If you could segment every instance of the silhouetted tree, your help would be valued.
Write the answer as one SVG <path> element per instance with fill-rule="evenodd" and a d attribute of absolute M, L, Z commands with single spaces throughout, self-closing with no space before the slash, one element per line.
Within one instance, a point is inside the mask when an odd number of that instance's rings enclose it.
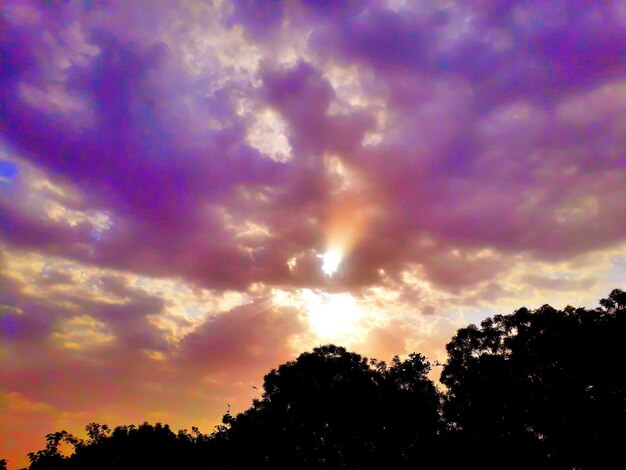
<path fill-rule="evenodd" d="M 7 460 L 5 459 L 0 459 L 0 470 L 6 470 L 7 468 Z"/>
<path fill-rule="evenodd" d="M 442 372 L 441 380 L 448 390 L 444 407 L 445 417 L 449 423 L 448 446 L 457 446 L 458 452 L 450 454 L 461 457 L 466 465 L 488 468 L 516 467 L 523 468 L 609 468 L 611 462 L 624 461 L 620 450 L 626 436 L 626 385 L 624 369 L 626 350 L 623 345 L 626 332 L 626 294 L 615 289 L 597 310 L 568 307 L 560 311 L 545 305 L 533 311 L 522 308 L 509 315 L 497 315 L 482 322 L 479 328 L 474 325 L 461 329 L 447 346 L 449 359 Z"/>
<path fill-rule="evenodd" d="M 208 442 L 208 436 L 201 434 L 197 428 L 192 428 L 192 433 L 182 430 L 175 434 L 168 425 L 144 423 L 138 426 L 119 426 L 111 429 L 105 424 L 90 423 L 86 426 L 87 440 L 79 439 L 64 431 L 46 435 L 46 448 L 28 455 L 31 461 L 30 470 L 103 469 L 133 469 L 192 468 L 207 452 L 199 449 Z M 74 446 L 74 453 L 68 457 L 63 456 L 58 449 L 61 442 Z"/>
<path fill-rule="evenodd" d="M 327 345 L 302 354 L 295 360 L 282 365 L 265 376 L 263 398 L 255 401 L 250 409 L 234 418 L 227 414 L 225 424 L 215 437 L 222 445 L 229 460 L 221 463 L 224 468 L 379 468 L 383 466 L 400 469 L 409 462 L 413 454 L 424 452 L 435 439 L 439 423 L 438 411 L 439 399 L 435 386 L 426 376 L 431 367 L 422 355 L 412 354 L 405 362 L 396 357 L 390 365 L 366 358 L 333 345 Z"/>
<path fill-rule="evenodd" d="M 46 435 L 46 444 L 45 448 L 36 452 L 27 454 L 31 463 L 29 467 L 30 470 L 59 470 L 67 468 L 67 463 L 68 459 L 60 453 L 59 448 L 60 444 L 67 441 L 68 439 L 72 440 L 74 438 L 65 431 L 61 431 Z"/>

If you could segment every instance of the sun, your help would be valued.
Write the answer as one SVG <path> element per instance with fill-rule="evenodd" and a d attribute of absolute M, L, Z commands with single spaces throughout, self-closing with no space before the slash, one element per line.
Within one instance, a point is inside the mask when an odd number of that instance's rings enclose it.
<path fill-rule="evenodd" d="M 323 261 L 322 268 L 321 268 L 325 275 L 331 277 L 338 269 L 343 257 L 341 252 L 338 250 L 331 250 L 322 255 L 318 255 Z"/>
<path fill-rule="evenodd" d="M 357 303 L 353 296 L 346 293 L 338 294 L 331 294 L 315 291 L 308 289 L 302 289 L 301 296 L 305 303 L 305 307 L 308 313 L 308 320 L 312 331 L 320 338 L 331 340 L 345 339 L 348 337 L 356 335 L 361 329 L 360 322 L 365 316 L 363 311 Z"/>

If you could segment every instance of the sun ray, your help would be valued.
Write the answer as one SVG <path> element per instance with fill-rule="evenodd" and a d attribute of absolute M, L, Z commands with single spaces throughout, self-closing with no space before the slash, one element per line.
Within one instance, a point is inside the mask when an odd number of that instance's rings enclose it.
<path fill-rule="evenodd" d="M 373 207 L 371 202 L 372 190 L 366 179 L 353 168 L 345 164 L 338 155 L 325 155 L 325 161 L 329 177 L 333 182 L 332 196 L 326 209 L 324 225 L 326 244 L 326 252 L 318 256 L 323 259 L 322 271 L 329 277 L 336 273 L 341 263 L 354 248 L 362 238 L 372 215 Z"/>

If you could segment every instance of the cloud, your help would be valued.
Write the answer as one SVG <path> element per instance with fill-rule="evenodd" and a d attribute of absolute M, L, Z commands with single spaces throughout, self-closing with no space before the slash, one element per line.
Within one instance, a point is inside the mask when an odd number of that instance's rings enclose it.
<path fill-rule="evenodd" d="M 247 63 L 244 74 L 222 66 L 226 59 L 211 55 L 200 76 L 183 67 L 193 43 L 176 41 L 163 25 L 134 34 L 122 34 L 105 7 L 64 10 L 56 22 L 11 4 L 7 27 L 15 35 L 5 41 L 11 71 L 5 77 L 3 100 L 11 116 L 4 131 L 5 141 L 62 187 L 73 188 L 79 195 L 81 210 L 106 210 L 110 221 L 106 231 L 52 221 L 33 211 L 3 207 L 4 234 L 11 243 L 95 264 L 160 276 L 181 276 L 207 286 L 242 289 L 255 282 L 283 285 L 302 283 L 285 267 L 288 260 L 306 251 L 323 249 L 324 208 L 335 204 L 331 178 L 323 160 L 330 153 L 354 167 L 368 182 L 369 206 L 386 214 L 362 229 L 369 234 L 354 251 L 352 284 L 377 282 L 376 270 L 396 271 L 410 263 L 424 264 L 428 273 L 437 271 L 438 258 L 384 244 L 388 236 L 412 245 L 424 235 L 460 250 L 486 246 L 504 252 L 525 251 L 540 257 L 562 257 L 615 244 L 624 235 L 618 185 L 599 184 L 619 168 L 621 137 L 617 124 L 623 92 L 619 71 L 621 27 L 612 3 L 581 8 L 557 1 L 543 7 L 529 2 L 496 7 L 473 3 L 453 9 L 427 4 L 399 9 L 361 2 L 339 8 L 313 2 L 276 3 L 267 11 L 254 2 L 237 2 L 221 12 L 256 35 L 268 28 L 280 28 L 280 35 L 296 35 L 300 24 L 308 23 L 312 31 L 305 58 L 286 66 L 271 61 L 272 38 L 257 44 L 259 64 Z M 280 114 L 292 154 L 281 163 L 248 144 L 247 135 L 255 121 L 250 112 L 264 108 Z M 346 104 L 323 72 L 335 63 L 357 66 L 353 73 L 362 92 L 384 104 L 383 121 L 378 108 Z M 206 10 L 169 9 L 165 16 L 199 25 L 209 21 Z M 265 236 L 237 239 L 243 224 L 258 224 Z M 44 28 L 53 39 L 20 40 L 37 28 Z M 367 133 L 383 136 L 377 144 L 364 144 Z M 233 43 L 243 44 L 229 29 Z M 81 128 L 71 123 L 80 114 Z M 122 18 L 130 21 L 132 9 Z"/>
<path fill-rule="evenodd" d="M 291 346 L 293 338 L 305 332 L 306 327 L 297 310 L 293 308 L 275 306 L 269 299 L 257 299 L 221 314 L 209 317 L 196 329 L 185 337 L 180 345 L 179 360 L 188 367 L 201 370 L 205 373 L 229 371 L 238 375 L 247 374 L 243 371 L 252 368 L 257 374 L 275 365 L 277 361 L 286 360 L 298 353 Z"/>

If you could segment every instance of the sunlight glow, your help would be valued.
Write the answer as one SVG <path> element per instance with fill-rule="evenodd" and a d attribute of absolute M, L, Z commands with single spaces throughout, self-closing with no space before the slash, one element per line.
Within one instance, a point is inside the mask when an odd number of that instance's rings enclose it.
<path fill-rule="evenodd" d="M 338 269 L 338 267 L 341 262 L 343 257 L 341 252 L 338 250 L 330 250 L 322 255 L 318 255 L 323 261 L 322 270 L 327 276 L 331 277 Z"/>
<path fill-rule="evenodd" d="M 365 317 L 364 313 L 354 298 L 348 294 L 330 294 L 305 289 L 300 293 L 305 302 L 308 318 L 312 331 L 320 338 L 337 340 L 358 334 L 362 327 L 358 322 Z"/>

